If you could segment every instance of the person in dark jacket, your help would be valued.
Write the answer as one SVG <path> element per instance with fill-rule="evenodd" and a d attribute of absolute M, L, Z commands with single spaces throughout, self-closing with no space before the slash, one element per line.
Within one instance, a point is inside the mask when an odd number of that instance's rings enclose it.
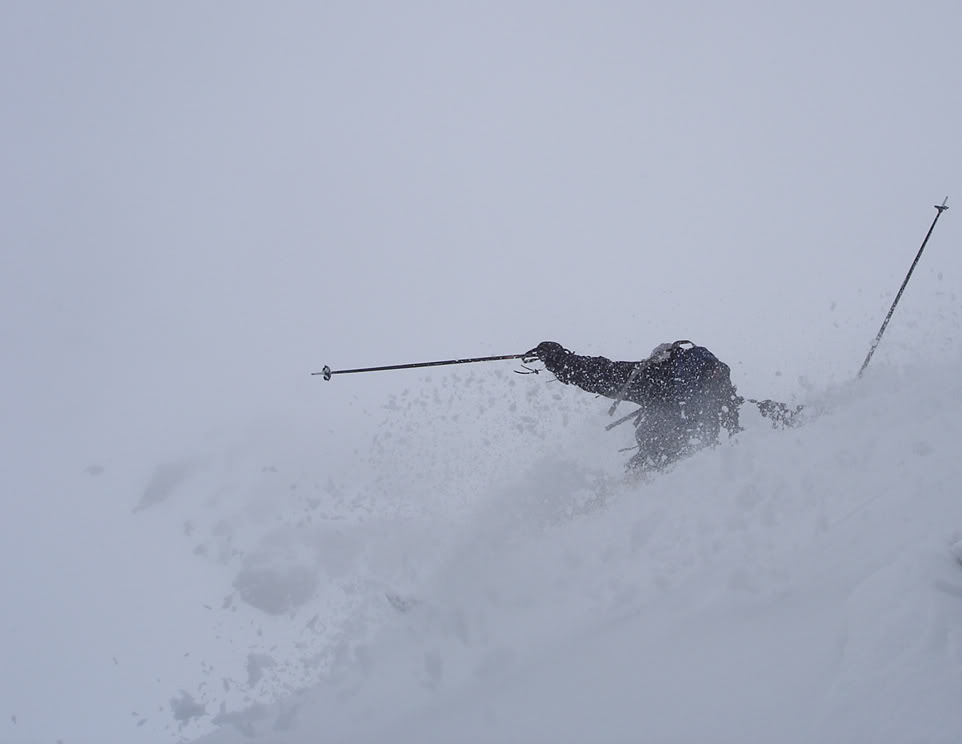
<path fill-rule="evenodd" d="M 564 384 L 572 384 L 588 392 L 637 404 L 641 407 L 634 418 L 639 451 L 628 462 L 629 469 L 643 472 L 658 471 L 706 446 L 717 444 L 723 428 L 729 436 L 739 431 L 739 408 L 743 401 L 730 379 L 730 368 L 707 349 L 685 340 L 658 346 L 648 358 L 639 362 L 613 361 L 606 358 L 577 355 L 555 342 L 546 342 L 538 345 L 529 355 L 538 359 Z"/>

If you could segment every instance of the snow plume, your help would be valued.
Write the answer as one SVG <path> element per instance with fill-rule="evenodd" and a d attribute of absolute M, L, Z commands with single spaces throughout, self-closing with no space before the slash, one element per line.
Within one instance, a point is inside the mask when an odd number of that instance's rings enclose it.
<path fill-rule="evenodd" d="M 378 430 L 366 443 L 355 438 L 333 461 L 308 421 L 269 422 L 164 452 L 135 468 L 114 457 L 96 475 L 83 469 L 96 458 L 79 457 L 73 483 L 76 507 L 61 516 L 71 524 L 97 524 L 98 538 L 71 544 L 70 623 L 48 610 L 56 625 L 9 648 L 14 669 L 30 669 L 31 658 L 67 707 L 57 720 L 79 720 L 92 699 L 102 707 L 98 740 L 159 741 L 185 738 L 220 744 L 258 740 L 295 744 L 317 741 L 318 732 L 339 741 L 636 741 L 641 732 L 651 741 L 955 741 L 962 735 L 962 502 L 958 499 L 962 363 L 925 370 L 877 368 L 861 381 L 809 397 L 804 427 L 775 431 L 754 409 L 744 409 L 742 434 L 649 480 L 626 480 L 620 448 L 634 443 L 628 425 L 605 432 L 607 402 L 546 379 L 504 373 L 447 371 L 418 378 L 365 413 Z M 31 639 L 53 639 L 66 628 L 72 635 L 70 669 L 83 670 L 82 681 L 58 676 Z M 13 741 L 28 740 L 42 712 L 13 684 L 6 687 Z M 10 532 L 22 568 L 36 573 L 24 600 L 43 607 L 44 563 Z M 25 605 L 9 604 L 8 617 L 21 618 Z"/>
<path fill-rule="evenodd" d="M 395 472 L 387 503 L 343 497 L 299 539 L 289 532 L 282 542 L 317 546 L 313 564 L 324 576 L 309 604 L 285 614 L 286 625 L 323 627 L 310 651 L 317 681 L 247 709 L 219 715 L 223 728 L 201 740 L 206 744 L 234 744 L 255 738 L 292 744 L 329 740 L 360 742 L 623 741 L 954 742 L 962 738 L 962 504 L 962 463 L 957 456 L 962 415 L 962 364 L 933 370 L 883 370 L 810 401 L 810 420 L 801 428 L 775 432 L 749 412 L 737 441 L 705 451 L 649 482 L 627 482 L 614 461 L 588 454 L 612 444 L 586 407 L 582 426 L 563 428 L 559 419 L 582 404 L 556 389 L 527 411 L 512 411 L 529 441 L 554 443 L 521 458 L 509 428 L 500 442 L 468 446 L 485 426 L 484 415 L 467 420 L 474 396 L 435 411 L 438 426 L 423 432 L 415 415 L 397 415 L 396 424 L 422 433 L 383 452 L 411 466 Z M 284 666 L 254 655 L 257 675 L 274 675 Z"/>

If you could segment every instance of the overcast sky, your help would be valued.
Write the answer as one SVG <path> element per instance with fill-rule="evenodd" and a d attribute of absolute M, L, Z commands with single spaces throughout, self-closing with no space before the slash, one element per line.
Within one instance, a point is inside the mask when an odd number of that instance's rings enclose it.
<path fill-rule="evenodd" d="M 932 204 L 960 193 L 960 6 L 956 3 L 669 3 L 7 3 L 0 34 L 3 121 L 2 332 L 8 395 L 53 415 L 88 417 L 93 411 L 310 408 L 320 414 L 333 397 L 397 384 L 397 378 L 324 384 L 306 374 L 315 369 L 524 351 L 546 338 L 578 351 L 637 359 L 661 341 L 689 337 L 717 351 L 749 394 L 791 396 L 802 374 L 820 383 L 849 376 L 858 366 L 933 214 Z M 947 213 L 903 308 L 905 319 L 954 310 L 933 292 L 958 289 L 960 220 Z"/>
<path fill-rule="evenodd" d="M 2 541 L 34 551 L 56 541 L 39 526 L 59 512 L 80 547 L 98 534 L 61 480 L 92 463 L 138 462 L 142 473 L 217 427 L 228 431 L 267 419 L 300 421 L 320 463 L 377 424 L 369 412 L 421 378 L 408 372 L 323 380 L 308 375 L 326 363 L 336 368 L 522 352 L 549 338 L 582 353 L 638 360 L 660 342 L 690 337 L 726 360 L 743 395 L 789 399 L 854 377 L 941 199 L 950 203 L 875 361 L 898 365 L 921 354 L 958 356 L 962 278 L 962 102 L 962 5 L 956 2 L 657 3 L 627 2 L 47 2 L 4 0 L 0 10 L 0 422 Z M 121 506 L 125 515 L 138 496 L 131 490 Z M 24 590 L 15 575 L 7 593 Z"/>

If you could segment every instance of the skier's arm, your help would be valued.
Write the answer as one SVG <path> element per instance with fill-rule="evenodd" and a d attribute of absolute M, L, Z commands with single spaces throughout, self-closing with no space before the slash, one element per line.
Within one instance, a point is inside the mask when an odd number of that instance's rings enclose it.
<path fill-rule="evenodd" d="M 771 399 L 760 401 L 752 401 L 757 405 L 762 416 L 768 418 L 771 422 L 773 428 L 786 428 L 798 425 L 799 421 L 795 421 L 798 414 L 803 410 L 804 406 L 798 404 L 794 409 L 786 404 Z"/>
<path fill-rule="evenodd" d="M 585 391 L 613 398 L 617 397 L 638 362 L 616 362 L 603 357 L 593 357 L 577 355 L 554 342 L 542 342 L 533 352 L 544 364 L 562 383 L 575 385 Z M 628 399 L 635 397 L 629 394 Z"/>

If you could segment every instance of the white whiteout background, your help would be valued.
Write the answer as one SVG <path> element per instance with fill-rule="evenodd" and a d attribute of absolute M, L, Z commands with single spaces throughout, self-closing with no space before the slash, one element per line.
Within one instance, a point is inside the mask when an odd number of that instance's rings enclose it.
<path fill-rule="evenodd" d="M 634 740 L 647 731 L 653 740 L 956 741 L 962 736 L 958 471 L 960 219 L 952 209 L 942 218 L 865 381 L 851 382 L 940 201 L 960 197 L 962 107 L 953 89 L 960 10 L 955 3 L 670 4 L 151 4 L 6 2 L 0 10 L 0 597 L 0 742 L 159 742 L 195 738 L 226 722 L 220 741 L 257 733 L 280 740 Z M 742 394 L 808 403 L 818 414 L 804 429 L 776 433 L 748 413 L 738 442 L 703 453 L 652 484 L 622 482 L 630 430 L 604 431 L 606 403 L 540 376 L 519 377 L 511 363 L 342 377 L 310 377 L 314 370 L 526 351 L 547 338 L 580 352 L 637 360 L 659 342 L 691 337 L 727 361 Z M 385 592 L 419 600 L 407 613 L 393 609 Z"/>

